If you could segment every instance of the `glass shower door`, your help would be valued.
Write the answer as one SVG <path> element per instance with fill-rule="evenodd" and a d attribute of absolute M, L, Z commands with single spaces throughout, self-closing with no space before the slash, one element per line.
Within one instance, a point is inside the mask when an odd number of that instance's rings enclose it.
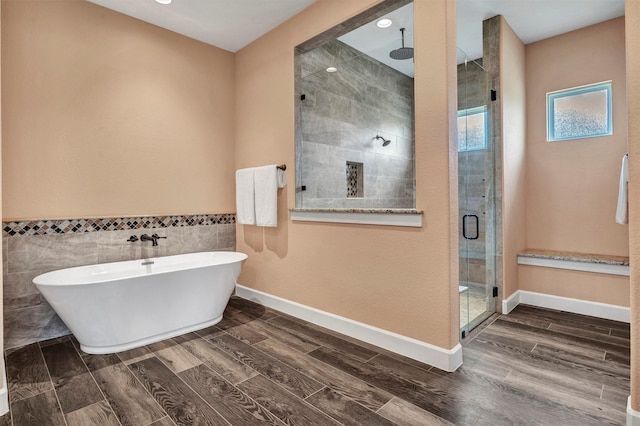
<path fill-rule="evenodd" d="M 488 75 L 482 67 L 482 59 L 470 61 L 463 52 L 459 51 L 458 82 L 458 164 L 459 220 L 460 280 L 459 284 L 460 302 L 460 325 L 462 337 L 495 312 L 495 203 L 494 190 L 495 158 L 490 139 L 491 93 L 488 87 Z"/>

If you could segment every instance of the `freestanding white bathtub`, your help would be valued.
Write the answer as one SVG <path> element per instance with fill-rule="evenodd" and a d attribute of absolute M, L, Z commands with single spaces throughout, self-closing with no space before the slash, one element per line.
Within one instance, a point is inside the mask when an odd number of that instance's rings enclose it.
<path fill-rule="evenodd" d="M 241 270 L 241 262 L 247 258 L 247 254 L 236 252 L 204 252 L 197 253 L 68 268 L 42 274 L 33 279 L 35 285 L 78 340 L 83 351 L 92 354 L 103 354 L 123 351 L 207 327 L 218 323 L 234 289 Z"/>

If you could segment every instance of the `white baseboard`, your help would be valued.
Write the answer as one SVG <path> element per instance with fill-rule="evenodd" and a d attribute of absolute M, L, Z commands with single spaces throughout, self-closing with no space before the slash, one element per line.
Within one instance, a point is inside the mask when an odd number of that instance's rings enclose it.
<path fill-rule="evenodd" d="M 9 404 L 7 387 L 3 387 L 5 388 L 0 389 L 0 416 L 7 414 L 9 411 Z"/>
<path fill-rule="evenodd" d="M 346 318 L 246 287 L 241 285 L 236 285 L 236 295 L 240 297 L 280 311 L 290 315 L 349 336 L 416 360 L 436 367 L 445 371 L 452 372 L 462 365 L 462 348 L 460 344 L 451 349 L 446 349 Z"/>
<path fill-rule="evenodd" d="M 503 313 L 511 312 L 518 304 L 524 304 L 574 313 L 607 319 L 623 322 L 630 323 L 630 308 L 621 306 L 558 296 L 521 290 L 518 290 L 508 298 L 502 301 Z"/>
<path fill-rule="evenodd" d="M 0 356 L 0 373 L 1 375 L 0 380 L 2 380 L 2 388 L 0 388 L 0 416 L 5 414 L 9 412 L 9 408 L 8 387 L 6 375 L 6 370 L 4 362 L 4 357 Z"/>
<path fill-rule="evenodd" d="M 630 396 L 628 397 L 626 413 L 627 414 L 626 419 L 626 426 L 640 426 L 640 412 L 637 411 L 632 409 L 631 404 L 631 398 Z"/>

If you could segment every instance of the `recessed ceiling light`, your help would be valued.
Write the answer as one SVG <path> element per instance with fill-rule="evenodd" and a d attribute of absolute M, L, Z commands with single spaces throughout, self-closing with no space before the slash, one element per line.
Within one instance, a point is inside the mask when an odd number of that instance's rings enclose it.
<path fill-rule="evenodd" d="M 160 4 L 167 5 L 171 3 L 173 1 L 171 0 L 155 0 L 156 2 Z"/>
<path fill-rule="evenodd" d="M 330 73 L 334 73 L 337 72 L 337 68 L 335 67 L 329 67 L 325 70 Z"/>
<path fill-rule="evenodd" d="M 386 28 L 390 26 L 391 26 L 392 22 L 391 19 L 385 18 L 378 20 L 376 24 L 379 28 Z"/>

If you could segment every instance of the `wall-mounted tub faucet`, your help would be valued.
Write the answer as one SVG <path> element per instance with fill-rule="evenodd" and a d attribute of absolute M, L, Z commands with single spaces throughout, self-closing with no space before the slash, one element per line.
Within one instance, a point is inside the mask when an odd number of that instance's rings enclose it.
<path fill-rule="evenodd" d="M 152 246 L 158 246 L 157 240 L 163 238 L 161 239 L 166 239 L 166 237 L 161 237 L 157 234 L 154 234 L 150 236 L 148 234 L 144 234 L 140 236 L 140 241 L 152 241 Z"/>

